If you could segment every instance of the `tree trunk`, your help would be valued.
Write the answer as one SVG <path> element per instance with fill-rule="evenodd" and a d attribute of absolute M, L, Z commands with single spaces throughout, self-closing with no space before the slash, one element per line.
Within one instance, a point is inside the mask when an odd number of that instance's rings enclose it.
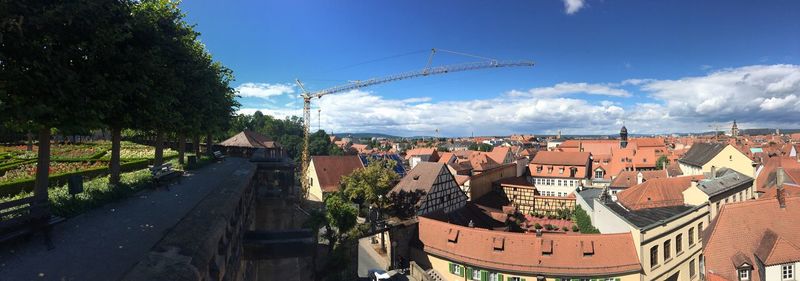
<path fill-rule="evenodd" d="M 114 185 L 118 185 L 120 180 L 121 167 L 120 162 L 121 138 L 121 128 L 111 128 L 112 140 L 111 152 L 111 156 L 109 164 L 110 176 L 110 184 Z"/>
<path fill-rule="evenodd" d="M 209 156 L 213 156 L 213 143 L 212 134 L 208 133 L 206 137 L 206 154 Z"/>
<path fill-rule="evenodd" d="M 26 134 L 27 142 L 27 151 L 33 151 L 33 135 L 29 130 Z"/>
<path fill-rule="evenodd" d="M 200 139 L 201 139 L 199 134 L 195 134 L 193 137 L 193 149 L 195 154 L 198 158 L 199 161 L 199 159 L 201 151 L 200 148 Z"/>
<path fill-rule="evenodd" d="M 178 158 L 178 162 L 182 165 L 184 164 L 185 146 L 185 137 L 183 133 L 178 133 L 177 140 Z"/>
<path fill-rule="evenodd" d="M 48 182 L 50 162 L 50 128 L 41 128 L 39 131 L 39 145 L 37 163 L 37 168 L 35 178 L 34 194 L 35 200 L 38 204 L 46 204 L 48 201 L 48 188 L 49 182 Z"/>
<path fill-rule="evenodd" d="M 164 136 L 163 132 L 159 131 L 156 134 L 154 147 L 155 145 L 155 153 L 154 166 L 157 166 L 163 164 L 163 140 Z"/>

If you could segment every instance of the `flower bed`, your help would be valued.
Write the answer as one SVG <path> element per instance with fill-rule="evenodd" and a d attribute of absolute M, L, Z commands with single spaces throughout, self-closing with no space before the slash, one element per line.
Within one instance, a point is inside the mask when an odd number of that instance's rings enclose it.
<path fill-rule="evenodd" d="M 54 175 L 93 169 L 107 166 L 107 163 L 103 162 L 50 162 L 49 175 Z M 20 165 L 15 169 L 6 171 L 0 178 L 0 184 L 15 181 L 34 178 L 37 170 L 37 166 L 36 163 L 29 163 L 27 164 Z"/>

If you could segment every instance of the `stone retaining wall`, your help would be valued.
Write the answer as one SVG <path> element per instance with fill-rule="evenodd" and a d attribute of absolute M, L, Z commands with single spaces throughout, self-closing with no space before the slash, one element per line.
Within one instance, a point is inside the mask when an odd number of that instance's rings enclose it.
<path fill-rule="evenodd" d="M 149 280 L 173 280 L 178 281 L 223 280 L 233 281 L 244 280 L 255 280 L 257 276 L 253 263 L 242 259 L 243 253 L 242 238 L 245 232 L 253 229 L 255 214 L 255 202 L 253 177 L 255 173 L 255 165 L 248 164 L 233 173 L 205 198 L 153 247 L 148 255 L 130 270 L 122 280 L 138 281 Z"/>

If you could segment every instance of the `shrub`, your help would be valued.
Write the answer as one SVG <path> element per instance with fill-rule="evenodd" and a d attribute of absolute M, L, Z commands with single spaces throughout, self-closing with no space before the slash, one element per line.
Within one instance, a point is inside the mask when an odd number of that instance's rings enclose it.
<path fill-rule="evenodd" d="M 567 226 L 563 226 L 562 229 L 565 233 L 566 232 L 569 230 Z"/>
<path fill-rule="evenodd" d="M 580 206 L 576 206 L 576 208 L 573 214 L 574 221 L 577 225 L 581 232 L 582 233 L 600 233 L 598 229 L 597 229 L 591 224 L 591 220 L 589 216 Z"/>
<path fill-rule="evenodd" d="M 542 229 L 542 225 L 538 223 L 535 223 L 534 226 L 535 229 Z"/>
<path fill-rule="evenodd" d="M 574 225 L 572 227 L 572 231 L 574 232 L 578 232 L 579 230 L 578 226 Z"/>

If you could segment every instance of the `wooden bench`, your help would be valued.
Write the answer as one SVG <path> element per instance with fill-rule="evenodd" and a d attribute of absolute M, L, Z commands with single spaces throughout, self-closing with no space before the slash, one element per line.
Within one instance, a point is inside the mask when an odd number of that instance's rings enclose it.
<path fill-rule="evenodd" d="M 180 183 L 183 172 L 178 170 L 172 170 L 172 164 L 168 163 L 159 165 L 150 167 L 150 171 L 155 185 L 157 187 L 172 180 L 177 179 L 179 184 Z"/>
<path fill-rule="evenodd" d="M 53 225 L 64 221 L 64 218 L 51 215 L 45 206 L 41 207 L 36 207 L 34 197 L 27 197 L 21 199 L 0 203 L 0 242 L 5 242 L 20 237 L 29 237 L 37 231 L 44 231 L 45 244 L 48 250 L 54 248 L 51 238 L 51 232 Z"/>
<path fill-rule="evenodd" d="M 218 151 L 214 151 L 212 155 L 213 155 L 215 161 L 224 161 L 224 160 L 226 156 L 221 153 L 223 152 Z"/>

